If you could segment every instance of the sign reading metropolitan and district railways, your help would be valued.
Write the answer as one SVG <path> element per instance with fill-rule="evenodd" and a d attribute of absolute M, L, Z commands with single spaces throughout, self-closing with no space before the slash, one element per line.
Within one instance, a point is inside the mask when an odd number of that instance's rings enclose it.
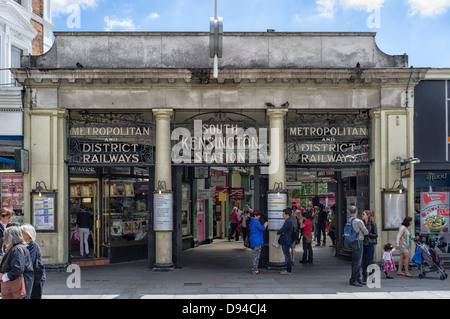
<path fill-rule="evenodd" d="M 144 126 L 131 126 L 127 127 L 121 126 L 75 126 L 70 129 L 69 146 L 69 164 L 153 164 L 153 150 L 152 141 L 153 131 L 150 126 Z"/>
<path fill-rule="evenodd" d="M 367 126 L 353 126 L 350 124 L 342 126 L 292 126 L 287 129 L 287 144 L 286 148 L 287 154 L 287 162 L 293 164 L 347 163 L 369 163 L 369 130 Z"/>

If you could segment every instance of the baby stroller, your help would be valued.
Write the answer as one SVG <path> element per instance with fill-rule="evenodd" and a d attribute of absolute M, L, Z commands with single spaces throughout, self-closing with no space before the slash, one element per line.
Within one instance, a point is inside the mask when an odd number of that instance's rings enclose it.
<path fill-rule="evenodd" d="M 443 264 L 436 250 L 420 240 L 416 240 L 417 247 L 417 251 L 412 260 L 415 263 L 419 265 L 420 275 L 419 273 L 419 278 L 424 278 L 428 272 L 435 271 L 440 275 L 440 280 L 445 280 L 447 277 Z"/>

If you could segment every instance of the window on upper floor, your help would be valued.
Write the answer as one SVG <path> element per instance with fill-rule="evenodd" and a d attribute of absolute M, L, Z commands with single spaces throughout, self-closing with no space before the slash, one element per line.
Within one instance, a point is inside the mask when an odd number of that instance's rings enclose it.
<path fill-rule="evenodd" d="M 23 50 L 14 46 L 11 46 L 11 68 L 20 68 L 21 66 L 21 57 L 23 54 Z M 18 82 L 15 79 L 12 73 L 11 74 L 11 84 L 14 86 L 18 86 Z"/>
<path fill-rule="evenodd" d="M 19 4 L 22 4 L 22 0 L 12 0 L 15 2 Z"/>

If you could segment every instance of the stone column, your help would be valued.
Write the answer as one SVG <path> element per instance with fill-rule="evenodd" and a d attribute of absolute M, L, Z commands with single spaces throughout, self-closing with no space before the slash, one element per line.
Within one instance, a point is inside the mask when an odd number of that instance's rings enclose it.
<path fill-rule="evenodd" d="M 153 113 L 156 118 L 155 152 L 155 188 L 158 184 L 158 181 L 165 181 L 167 190 L 172 191 L 171 156 L 171 148 L 170 129 L 171 117 L 173 113 L 173 109 L 153 109 Z M 172 259 L 172 231 L 156 231 L 155 236 L 155 261 L 154 270 L 174 270 L 174 265 Z"/>
<path fill-rule="evenodd" d="M 286 186 L 285 150 L 285 145 L 284 134 L 285 130 L 284 123 L 284 118 L 289 109 L 269 109 L 267 112 L 270 122 L 270 155 L 271 161 L 269 169 L 269 190 L 273 189 L 275 183 L 282 183 L 284 189 Z M 269 256 L 268 269 L 274 269 L 283 268 L 285 265 L 285 259 L 281 248 L 275 248 L 272 244 L 277 232 L 276 230 L 269 230 Z"/>

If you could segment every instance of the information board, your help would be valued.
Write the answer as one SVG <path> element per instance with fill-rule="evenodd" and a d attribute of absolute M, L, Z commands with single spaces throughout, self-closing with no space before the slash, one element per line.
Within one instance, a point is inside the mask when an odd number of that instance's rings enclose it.
<path fill-rule="evenodd" d="M 173 231 L 173 193 L 169 193 L 154 193 L 154 231 Z"/>
<path fill-rule="evenodd" d="M 56 231 L 56 193 L 41 193 L 43 194 L 32 193 L 32 204 L 31 208 L 32 210 L 32 215 L 33 225 L 36 231 L 49 231 L 51 232 Z"/>
<path fill-rule="evenodd" d="M 280 192 L 278 193 L 272 192 L 268 194 L 268 215 L 269 227 L 268 225 L 269 230 L 279 230 L 282 226 L 284 224 L 283 211 L 287 206 L 287 192 Z"/>

